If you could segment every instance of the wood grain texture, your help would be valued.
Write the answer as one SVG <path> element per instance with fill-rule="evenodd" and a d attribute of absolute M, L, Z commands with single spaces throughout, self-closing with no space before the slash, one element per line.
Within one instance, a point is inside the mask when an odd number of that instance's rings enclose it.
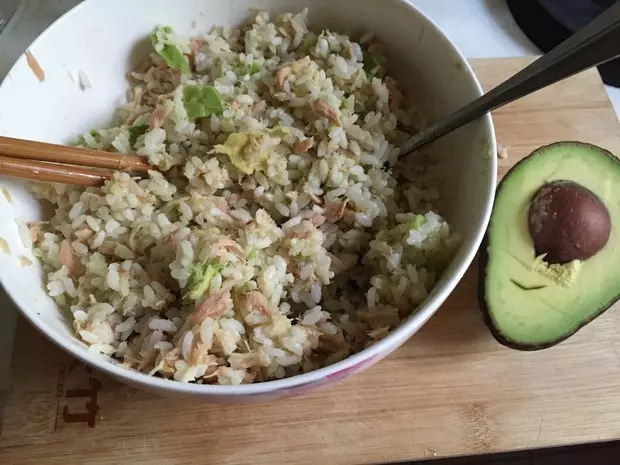
<path fill-rule="evenodd" d="M 109 463 L 190 464 L 208 463 L 239 464 L 309 463 L 356 464 L 455 456 L 613 439 L 620 438 L 620 373 L 618 333 L 620 316 L 612 309 L 559 346 L 535 353 L 513 351 L 496 343 L 484 326 L 476 300 L 477 275 L 474 265 L 446 303 L 421 331 L 387 359 L 352 378 L 303 396 L 252 406 L 211 405 L 188 400 L 159 398 L 120 384 L 98 373 L 88 374 L 21 320 L 13 362 L 13 386 L 5 413 L 0 448 L 0 464 L 105 464 Z M 499 143 L 508 148 L 509 159 L 500 161 L 501 173 L 538 146 L 562 139 L 580 139 L 620 153 L 620 130 L 596 70 L 590 70 L 497 111 L 494 116 Z M 524 66 L 529 59 L 476 60 L 473 65 L 487 90 Z M 91 376 L 102 384 L 95 402 L 99 405 L 94 429 L 83 422 L 67 423 L 62 417 L 86 411 L 88 398 L 67 398 L 68 391 L 89 386 Z"/>

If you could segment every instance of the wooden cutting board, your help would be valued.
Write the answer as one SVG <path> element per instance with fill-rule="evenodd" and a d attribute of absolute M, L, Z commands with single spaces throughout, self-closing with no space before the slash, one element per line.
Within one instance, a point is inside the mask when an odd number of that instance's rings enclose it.
<path fill-rule="evenodd" d="M 359 375 L 309 394 L 266 404 L 236 406 L 207 404 L 189 400 L 159 398 L 123 385 L 76 363 L 20 320 L 13 359 L 12 389 L 5 412 L 0 447 L 0 464 L 178 464 L 373 463 L 492 452 L 620 438 L 620 314 L 612 309 L 567 341 L 548 350 L 530 353 L 510 350 L 496 343 L 483 325 L 476 299 L 477 273 L 474 265 L 450 298 L 424 328 L 394 354 Z M 620 154 L 620 127 L 596 70 L 590 70 L 497 111 L 494 116 L 499 142 L 508 149 L 508 159 L 500 160 L 500 174 L 540 145 L 564 139 L 588 141 Z M 487 90 L 528 64 L 531 59 L 474 60 L 473 66 Z"/>

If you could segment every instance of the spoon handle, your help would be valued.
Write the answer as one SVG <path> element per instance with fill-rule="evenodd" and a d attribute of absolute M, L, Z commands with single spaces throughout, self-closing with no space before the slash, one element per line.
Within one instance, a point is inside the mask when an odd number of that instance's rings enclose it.
<path fill-rule="evenodd" d="M 472 121 L 495 109 L 593 66 L 599 65 L 620 55 L 620 1 L 618 1 L 579 31 L 516 74 L 482 96 L 426 129 L 415 135 L 401 148 L 400 156 L 407 154 Z"/>

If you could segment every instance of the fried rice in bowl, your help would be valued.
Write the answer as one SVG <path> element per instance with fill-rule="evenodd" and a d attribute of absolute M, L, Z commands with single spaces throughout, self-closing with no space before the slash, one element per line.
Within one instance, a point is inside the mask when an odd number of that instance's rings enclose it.
<path fill-rule="evenodd" d="M 313 2 L 310 7 L 298 0 L 229 3 L 185 0 L 170 8 L 165 0 L 84 2 L 51 26 L 29 49 L 45 74 L 37 76 L 22 56 L 0 87 L 0 134 L 145 157 L 153 169 L 143 176 L 119 171 L 101 186 L 86 187 L 2 178 L 0 280 L 23 314 L 46 336 L 74 356 L 130 384 L 164 394 L 192 394 L 216 401 L 265 399 L 304 391 L 359 371 L 395 350 L 428 320 L 453 289 L 474 256 L 487 223 L 495 184 L 495 141 L 490 117 L 482 118 L 412 156 L 398 158 L 401 145 L 425 125 L 479 96 L 482 91 L 466 61 L 430 20 L 404 1 L 371 1 Z"/>

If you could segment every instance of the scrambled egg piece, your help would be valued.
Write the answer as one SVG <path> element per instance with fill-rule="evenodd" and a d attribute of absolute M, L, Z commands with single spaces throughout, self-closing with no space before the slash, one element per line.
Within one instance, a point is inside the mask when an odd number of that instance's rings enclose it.
<path fill-rule="evenodd" d="M 272 331 L 273 335 L 278 336 L 282 336 L 288 334 L 292 328 L 292 324 L 288 317 L 277 312 L 272 315 L 273 327 Z"/>
<path fill-rule="evenodd" d="M 276 128 L 258 131 L 233 133 L 229 135 L 224 144 L 219 144 L 214 146 L 213 152 L 227 155 L 234 166 L 245 174 L 251 174 L 255 171 L 264 171 L 267 167 L 267 161 L 272 151 L 272 148 L 278 141 L 272 138 L 271 135 L 280 135 L 288 132 L 287 128 L 280 127 Z"/>

